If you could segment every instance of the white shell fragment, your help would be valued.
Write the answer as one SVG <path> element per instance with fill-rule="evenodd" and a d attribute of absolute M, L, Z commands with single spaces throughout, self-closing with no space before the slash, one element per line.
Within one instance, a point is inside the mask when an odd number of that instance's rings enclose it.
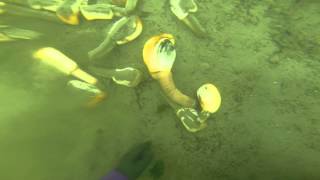
<path fill-rule="evenodd" d="M 118 84 L 120 85 L 129 86 L 131 82 L 127 80 L 121 79 L 123 80 L 119 79 L 118 79 L 114 76 L 112 76 L 112 80 Z M 127 71 L 131 69 L 126 68 L 124 69 L 116 69 L 116 72 Z"/>
<path fill-rule="evenodd" d="M 83 91 L 85 91 L 95 95 L 97 94 L 101 94 L 103 92 L 95 86 L 91 84 L 78 80 L 70 80 L 68 83 L 68 85 Z"/>

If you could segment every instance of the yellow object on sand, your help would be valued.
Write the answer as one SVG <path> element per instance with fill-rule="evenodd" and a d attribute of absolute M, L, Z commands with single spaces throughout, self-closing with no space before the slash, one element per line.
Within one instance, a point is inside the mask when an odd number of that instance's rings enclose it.
<path fill-rule="evenodd" d="M 132 41 L 136 39 L 142 32 L 143 28 L 143 25 L 141 19 L 137 16 L 135 16 L 135 23 L 132 24 L 132 29 L 134 29 L 134 31 L 123 39 L 122 40 L 118 40 L 117 43 L 118 45 L 122 45 Z"/>
<path fill-rule="evenodd" d="M 71 25 L 78 25 L 80 22 L 79 18 L 80 12 L 80 5 L 81 7 L 82 0 L 65 0 L 58 8 L 56 11 L 56 15 L 64 22 Z"/>
<path fill-rule="evenodd" d="M 159 82 L 162 89 L 169 100 L 184 107 L 193 107 L 195 104 L 195 100 L 182 93 L 181 91 L 177 89 L 173 80 L 171 69 L 174 63 L 176 55 L 175 49 L 174 44 L 175 46 L 175 40 L 171 34 L 160 34 L 162 35 L 155 36 L 149 39 L 145 44 L 143 51 L 143 58 L 151 76 Z"/>
<path fill-rule="evenodd" d="M 95 85 L 97 83 L 97 79 L 91 75 L 87 73 L 78 67 L 77 63 L 56 49 L 51 47 L 46 47 L 38 50 L 33 54 L 33 57 L 40 60 L 48 65 L 53 67 L 63 73 L 68 74 L 66 75 L 71 75 L 80 79 L 87 83 Z"/>
<path fill-rule="evenodd" d="M 197 92 L 197 96 L 199 100 L 202 111 L 205 111 L 210 113 L 214 113 L 218 110 L 221 105 L 221 96 L 218 89 L 212 84 L 208 84 L 205 84 L 200 87 Z"/>

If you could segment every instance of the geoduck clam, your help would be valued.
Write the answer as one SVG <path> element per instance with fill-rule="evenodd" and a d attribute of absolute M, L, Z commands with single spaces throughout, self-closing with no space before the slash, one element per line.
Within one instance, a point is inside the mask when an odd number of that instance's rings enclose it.
<path fill-rule="evenodd" d="M 200 105 L 200 109 L 198 108 L 190 108 L 178 106 L 169 101 L 168 100 L 169 103 L 174 109 L 178 118 L 179 118 L 184 127 L 190 132 L 197 132 L 207 127 L 207 121 L 211 114 L 215 113 L 219 108 L 221 104 L 221 98 L 220 94 L 218 90 L 214 85 L 210 84 L 204 84 L 198 89 L 197 93 L 198 101 Z"/>
<path fill-rule="evenodd" d="M 83 81 L 93 85 L 96 85 L 98 81 L 95 77 L 82 70 L 75 61 L 74 61 L 58 50 L 54 48 L 50 47 L 46 47 L 38 49 L 34 52 L 33 57 L 50 66 L 67 75 L 70 75 L 80 79 Z"/>
<path fill-rule="evenodd" d="M 77 88 L 88 91 L 91 90 L 91 92 L 95 92 L 95 96 L 93 97 L 89 103 L 90 106 L 94 105 L 101 101 L 105 98 L 106 94 L 106 93 L 99 89 L 100 85 L 98 81 L 95 77 L 84 71 L 79 67 L 77 63 L 58 50 L 54 48 L 50 47 L 46 47 L 36 50 L 33 54 L 34 58 L 39 60 L 43 63 L 51 67 L 52 67 L 60 72 L 77 78 L 82 81 L 76 81 L 70 84 Z"/>
<path fill-rule="evenodd" d="M 111 4 L 102 2 L 88 3 L 90 2 L 84 3 L 83 2 L 80 6 L 80 11 L 83 16 L 86 20 L 109 20 L 114 18 L 115 17 L 121 17 L 130 15 L 132 11 L 134 11 L 137 5 L 138 1 L 139 0 L 131 0 L 117 1 L 113 0 Z"/>
<path fill-rule="evenodd" d="M 112 0 L 112 2 L 110 3 L 101 2 L 89 3 L 81 5 L 80 10 L 83 15 L 87 20 L 102 19 L 111 19 L 115 16 L 121 17 L 122 16 L 127 16 L 129 15 L 135 10 L 138 3 L 138 0 Z"/>
<path fill-rule="evenodd" d="M 127 43 L 134 40 L 135 39 L 141 34 L 142 30 L 142 24 L 141 19 L 137 16 L 131 16 L 129 17 L 123 17 L 113 24 L 111 26 L 108 30 L 106 34 L 106 36 L 104 40 L 99 46 L 92 50 L 88 52 L 88 55 L 90 59 L 97 59 L 102 57 L 109 53 L 112 49 L 118 45 L 126 44 Z"/>
<path fill-rule="evenodd" d="M 195 1 L 196 0 L 170 0 L 170 8 L 173 13 L 176 17 L 189 27 L 197 36 L 202 37 L 207 36 L 207 33 L 205 29 L 194 15 L 198 10 L 198 7 Z"/>
<path fill-rule="evenodd" d="M 140 84 L 140 83 L 142 80 L 142 73 L 138 69 L 130 67 L 128 67 L 120 69 L 109 69 L 105 68 L 95 67 L 92 66 L 87 69 L 93 74 L 100 77 L 105 78 L 109 78 L 111 79 L 117 84 L 129 87 L 135 87 Z"/>
<path fill-rule="evenodd" d="M 144 62 L 148 69 L 151 76 L 159 82 L 161 87 L 165 94 L 171 101 L 184 107 L 193 107 L 195 103 L 193 99 L 186 95 L 176 88 L 175 83 L 174 83 L 171 70 L 175 60 L 176 55 L 175 46 L 175 40 L 171 34 L 160 34 L 162 35 L 155 36 L 151 38 L 145 43 L 143 51 L 143 58 Z"/>
<path fill-rule="evenodd" d="M 79 24 L 79 20 L 80 8 L 81 4 L 85 3 L 85 1 L 83 0 L 28 0 L 28 4 L 31 8 L 39 10 L 44 10 L 56 13 L 56 16 L 63 22 L 72 25 L 77 25 Z"/>
<path fill-rule="evenodd" d="M 219 108 L 221 104 L 221 96 L 218 90 L 213 84 L 208 83 L 203 85 L 197 90 L 197 98 L 200 105 L 200 110 L 199 110 L 192 108 L 186 108 L 184 107 L 176 108 L 176 113 L 178 117 L 181 121 L 185 128 L 190 132 L 196 132 L 201 130 L 206 127 L 207 127 L 207 121 L 211 114 L 215 113 Z"/>
<path fill-rule="evenodd" d="M 206 127 L 206 122 L 210 115 L 211 114 L 217 111 L 220 106 L 221 102 L 221 98 L 220 94 L 218 90 L 214 85 L 210 84 L 205 84 L 198 89 L 197 94 L 197 99 L 200 106 L 201 110 L 196 109 L 196 100 L 182 93 L 175 86 L 172 77 L 171 69 L 175 60 L 176 54 L 174 46 L 175 42 L 173 36 L 169 34 L 163 34 L 161 35 L 155 36 L 149 39 L 146 43 L 143 50 L 143 58 L 151 76 L 159 82 L 166 99 L 172 108 L 175 110 L 176 114 L 186 129 L 191 132 L 196 132 Z"/>
<path fill-rule="evenodd" d="M 11 2 L 8 0 L 3 0 L 0 2 L 11 4 L 12 6 L 28 8 L 35 10 L 39 10 L 44 12 L 47 11 L 55 13 L 58 18 L 63 22 L 72 25 L 78 25 L 80 22 L 80 15 L 81 13 L 86 20 L 111 19 L 115 16 L 120 17 L 126 16 L 130 14 L 136 7 L 138 0 L 128 0 L 124 2 L 124 7 L 119 6 L 105 2 L 101 2 L 88 0 L 29 0 L 26 2 Z M 14 10 L 10 13 L 21 14 L 20 9 Z M 35 13 L 38 15 L 32 15 L 35 17 L 42 18 L 40 13 Z M 27 17 L 31 16 L 27 13 L 24 13 Z M 3 10 L 0 9 L 0 15 Z M 31 14 L 35 14 L 33 11 Z M 25 8 L 23 11 L 26 12 Z M 31 12 L 29 9 L 29 13 Z"/>
<path fill-rule="evenodd" d="M 64 22 L 68 24 L 75 25 L 79 24 L 79 18 L 80 12 L 86 20 L 110 19 L 111 19 L 115 16 L 122 17 L 120 16 L 125 16 L 131 13 L 136 7 L 138 0 L 129 0 L 125 1 L 125 8 L 121 7 L 114 4 L 110 4 L 105 2 L 101 2 L 95 1 L 93 2 L 89 0 L 51 0 L 51 2 L 43 2 L 39 1 L 33 2 L 32 7 L 44 9 L 56 12 L 56 15 Z"/>

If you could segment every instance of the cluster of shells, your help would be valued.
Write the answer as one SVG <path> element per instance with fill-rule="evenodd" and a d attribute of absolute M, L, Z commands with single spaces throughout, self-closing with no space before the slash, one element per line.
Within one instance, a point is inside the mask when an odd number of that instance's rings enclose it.
<path fill-rule="evenodd" d="M 87 21 L 98 20 L 106 20 L 117 19 L 107 29 L 105 37 L 97 47 L 88 52 L 88 59 L 92 60 L 104 58 L 116 47 L 130 42 L 139 37 L 143 29 L 142 21 L 139 16 L 135 15 L 138 0 L 114 0 L 110 1 L 104 0 L 29 0 L 23 3 L 13 0 L 2 0 L 0 3 L 0 14 L 6 14 L 14 16 L 24 16 L 34 18 L 40 18 L 60 23 L 64 23 L 74 25 L 81 23 L 81 17 Z M 153 36 L 146 42 L 143 51 L 143 60 L 149 72 L 150 76 L 158 82 L 165 97 L 169 104 L 174 110 L 185 128 L 191 132 L 196 132 L 206 127 L 208 118 L 219 109 L 221 102 L 221 97 L 217 88 L 212 83 L 207 83 L 201 86 L 197 91 L 197 98 L 194 99 L 180 91 L 175 85 L 173 78 L 172 67 L 176 59 L 175 39 L 172 34 L 167 33 Z M 89 72 L 83 71 L 76 62 L 59 50 L 52 47 L 44 47 L 36 50 L 33 54 L 33 57 L 65 74 L 77 79 L 71 80 L 67 84 L 73 87 L 91 93 L 91 98 L 87 105 L 91 107 L 95 106 L 106 97 L 106 91 L 105 86 L 98 80 L 102 78 L 110 78 L 117 84 L 129 87 L 137 87 L 142 80 L 142 72 L 136 68 L 130 67 L 119 69 L 109 69 L 93 66 L 87 68 Z M 195 15 L 198 11 L 198 7 L 194 0 L 170 0 L 170 9 L 176 17 L 188 27 L 197 37 L 203 37 L 207 35 L 205 28 L 199 22 Z M 4 42 L 20 40 L 31 40 L 36 38 L 41 35 L 40 33 L 24 29 L 1 25 L 0 28 L 0 42 Z"/>

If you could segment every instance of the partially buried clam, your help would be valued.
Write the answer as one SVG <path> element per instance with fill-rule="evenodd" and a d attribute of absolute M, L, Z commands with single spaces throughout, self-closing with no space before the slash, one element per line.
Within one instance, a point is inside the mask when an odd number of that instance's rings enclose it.
<path fill-rule="evenodd" d="M 142 24 L 141 19 L 137 16 L 132 16 L 128 17 L 123 17 L 110 26 L 107 30 L 105 38 L 99 46 L 92 50 L 88 52 L 88 55 L 90 59 L 97 59 L 102 57 L 109 53 L 112 49 L 118 45 L 126 44 L 127 43 L 132 41 L 138 37 L 141 34 L 142 30 Z"/>
<path fill-rule="evenodd" d="M 174 15 L 191 29 L 194 33 L 196 35 L 200 37 L 203 37 L 207 36 L 207 32 L 204 27 L 200 24 L 199 20 L 196 18 L 194 14 L 198 11 L 198 7 L 195 1 L 196 0 L 170 0 L 170 8 Z"/>

